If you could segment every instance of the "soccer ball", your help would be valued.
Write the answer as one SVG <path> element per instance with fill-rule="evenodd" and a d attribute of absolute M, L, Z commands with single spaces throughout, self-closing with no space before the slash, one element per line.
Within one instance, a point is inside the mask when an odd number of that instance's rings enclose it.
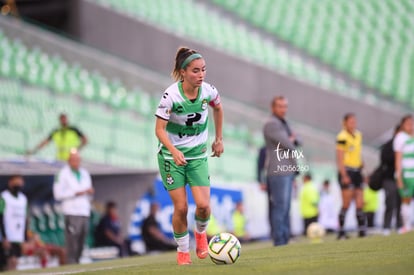
<path fill-rule="evenodd" d="M 211 259 L 215 264 L 232 264 L 236 262 L 240 255 L 241 250 L 241 246 L 239 240 L 233 235 L 229 233 L 220 233 L 213 236 L 209 242 L 208 252 Z"/>
<path fill-rule="evenodd" d="M 310 224 L 307 229 L 307 237 L 313 240 L 321 239 L 325 234 L 325 230 L 319 223 L 315 222 L 314 222 Z"/>

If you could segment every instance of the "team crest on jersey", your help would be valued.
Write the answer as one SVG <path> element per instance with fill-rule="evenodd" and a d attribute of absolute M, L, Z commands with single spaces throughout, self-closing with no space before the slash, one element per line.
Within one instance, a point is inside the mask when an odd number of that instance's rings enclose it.
<path fill-rule="evenodd" d="M 182 113 L 184 110 L 183 106 L 179 105 L 175 108 L 175 112 L 178 113 Z"/>
<path fill-rule="evenodd" d="M 206 99 L 203 99 L 201 107 L 204 111 L 207 107 L 208 103 Z"/>
<path fill-rule="evenodd" d="M 167 184 L 171 185 L 172 184 L 174 183 L 174 180 L 171 174 L 167 174 L 166 176 L 166 180 Z"/>

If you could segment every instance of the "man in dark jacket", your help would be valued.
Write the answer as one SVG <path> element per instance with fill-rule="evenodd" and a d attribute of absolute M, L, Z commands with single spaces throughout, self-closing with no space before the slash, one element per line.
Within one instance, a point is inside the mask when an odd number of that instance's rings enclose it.
<path fill-rule="evenodd" d="M 381 151 L 380 155 L 381 161 L 381 165 L 383 173 L 384 180 L 383 181 L 383 186 L 385 193 L 385 207 L 383 229 L 383 235 L 389 235 L 391 230 L 391 223 L 393 215 L 395 214 L 396 220 L 396 229 L 400 228 L 402 225 L 402 221 L 400 211 L 401 203 L 401 199 L 398 190 L 396 182 L 394 178 L 395 170 L 395 153 L 393 149 L 393 141 L 395 136 L 398 132 L 400 128 L 398 124 L 395 129 L 393 137 L 387 142 L 381 146 Z"/>
<path fill-rule="evenodd" d="M 303 157 L 300 150 L 295 149 L 299 144 L 295 134 L 291 129 L 285 117 L 287 112 L 288 105 L 287 98 L 280 96 L 274 98 L 271 105 L 272 115 L 264 125 L 263 132 L 266 145 L 267 184 L 270 200 L 271 227 L 272 231 L 273 242 L 275 246 L 284 245 L 288 243 L 290 236 L 290 211 L 291 195 L 294 177 L 298 170 L 296 160 Z"/>

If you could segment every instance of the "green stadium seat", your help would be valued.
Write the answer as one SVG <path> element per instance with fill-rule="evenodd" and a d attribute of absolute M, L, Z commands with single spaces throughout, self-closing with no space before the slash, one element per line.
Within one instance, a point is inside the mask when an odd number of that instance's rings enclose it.
<path fill-rule="evenodd" d="M 147 21 L 173 32 L 190 37 L 208 45 L 219 48 L 222 50 L 241 57 L 252 62 L 267 66 L 272 69 L 291 74 L 295 77 L 319 85 L 319 77 L 315 77 L 319 72 L 313 65 L 305 62 L 300 58 L 293 58 L 288 55 L 272 41 L 268 41 L 257 33 L 248 30 L 244 25 L 236 23 L 224 17 L 218 12 L 201 3 L 189 0 L 173 0 L 169 1 L 155 0 L 143 0 L 139 1 L 131 0 L 94 0 L 99 4 Z M 330 46 L 329 51 L 323 51 L 320 46 L 325 39 L 323 32 L 319 32 L 317 38 L 312 44 L 308 41 L 314 37 L 314 33 L 309 33 L 308 29 L 311 29 L 309 22 L 299 24 L 294 15 L 294 11 L 302 9 L 303 1 L 292 1 L 288 4 L 283 1 L 274 1 L 268 0 L 258 1 L 235 1 L 213 0 L 234 12 L 243 18 L 248 18 L 254 20 L 255 24 L 266 26 L 268 30 L 294 42 L 298 45 L 312 45 L 313 52 L 322 52 L 327 54 L 326 61 L 336 57 L 334 49 Z M 190 24 L 182 24 L 187 17 L 190 21 L 189 15 L 199 19 Z M 309 5 L 309 10 L 318 11 L 322 10 L 312 1 Z M 318 17 L 304 11 L 301 15 L 308 20 Z M 324 82 L 324 86 L 332 84 L 331 89 L 335 89 L 334 78 L 331 82 Z M 293 11 L 289 9 L 294 6 Z M 279 15 L 275 16 L 274 11 Z"/>
<path fill-rule="evenodd" d="M 21 129 L 28 131 L 32 131 L 40 128 L 40 111 L 36 108 L 22 104 L 9 102 L 6 107 L 6 112 L 7 120 L 8 124 L 16 128 Z"/>
<path fill-rule="evenodd" d="M 4 126 L 3 126 L 1 127 L 0 128 L 0 136 L 3 137 L 8 137 L 6 138 L 2 138 L 0 145 L 3 149 L 9 149 L 9 150 L 20 154 L 27 150 L 27 138 L 26 134 L 22 131 L 17 129 Z"/>
<path fill-rule="evenodd" d="M 159 95 L 154 97 L 139 87 L 133 90 L 127 90 L 118 80 L 108 80 L 97 72 L 91 72 L 75 64 L 70 64 L 58 56 L 49 55 L 34 45 L 31 49 L 17 40 L 9 40 L 0 30 L 0 45 L 5 46 L 0 49 L 0 136 L 10 137 L 0 140 L 0 153 L 2 157 L 16 156 L 33 147 L 46 137 L 54 129 L 58 126 L 58 115 L 63 112 L 68 114 L 71 124 L 78 126 L 89 138 L 89 144 L 82 151 L 82 155 L 85 160 L 110 164 L 123 167 L 157 169 L 156 154 L 158 143 L 154 133 L 155 118 L 154 113 L 159 103 Z M 212 163 L 215 178 L 224 178 L 241 182 L 254 179 L 254 158 L 245 158 L 246 151 L 251 144 L 252 137 L 244 126 L 228 126 L 224 137 L 230 141 L 226 158 Z M 41 211 L 33 216 L 33 225 L 44 241 L 63 245 L 62 214 L 49 212 L 46 214 Z M 222 44 L 242 53 L 252 50 L 256 53 L 262 53 L 260 42 L 248 42 L 249 34 L 240 27 L 235 35 L 245 42 L 241 44 L 230 40 Z M 268 42 L 265 46 L 266 51 L 260 58 L 271 58 L 270 66 L 274 66 L 273 62 L 289 68 L 289 56 L 283 52 L 274 55 L 272 43 Z M 218 28 L 221 21 L 213 27 L 197 25 L 196 29 L 218 38 L 225 33 L 233 36 L 231 26 L 227 25 L 223 31 Z M 155 10 L 152 15 L 167 23 L 166 16 L 175 22 L 179 22 L 183 16 L 182 11 L 171 15 L 169 11 Z M 55 146 L 49 145 L 35 156 L 52 160 L 55 155 Z M 209 15 L 207 10 L 203 9 L 198 11 L 202 17 Z M 144 7 L 146 1 L 136 1 L 136 7 Z M 154 9 L 163 3 L 158 0 L 151 4 Z M 231 162 L 229 170 L 223 163 Z M 174 0 L 170 7 L 180 2 Z M 180 3 L 180 7 L 185 8 L 186 4 Z M 209 126 L 213 130 L 213 122 Z"/>
<path fill-rule="evenodd" d="M 325 1 L 313 0 L 303 1 L 265 0 L 259 1 L 211 0 L 216 4 L 232 12 L 253 25 L 261 28 L 318 58 L 341 71 L 375 89 L 382 94 L 402 103 L 411 104 L 411 89 L 414 84 L 414 78 L 400 77 L 403 72 L 407 75 L 414 75 L 413 61 L 414 57 L 413 45 L 414 39 L 413 33 L 414 21 L 409 19 L 414 17 L 414 2 L 409 0 L 391 1 Z M 315 73 L 311 72 L 300 60 L 291 59 L 287 71 L 297 77 L 303 77 L 309 80 L 315 79 Z M 332 80 L 323 83 L 331 89 L 344 84 L 337 84 Z"/>

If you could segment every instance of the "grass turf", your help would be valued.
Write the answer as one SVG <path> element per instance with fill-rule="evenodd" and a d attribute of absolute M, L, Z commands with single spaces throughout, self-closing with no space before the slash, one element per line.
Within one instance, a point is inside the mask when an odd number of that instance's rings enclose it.
<path fill-rule="evenodd" d="M 101 262 L 85 265 L 76 265 L 57 268 L 19 272 L 14 274 L 110 274 L 166 274 L 171 275 L 196 274 L 308 274 L 411 274 L 414 270 L 414 232 L 403 235 L 394 235 L 386 237 L 380 236 L 372 236 L 362 239 L 354 238 L 344 241 L 337 241 L 330 237 L 326 238 L 323 243 L 310 243 L 306 238 L 284 247 L 274 247 L 268 242 L 262 242 L 242 245 L 242 253 L 238 261 L 232 265 L 215 265 L 208 259 L 198 260 L 193 252 L 192 257 L 193 264 L 189 266 L 177 266 L 175 262 L 175 253 L 166 253 L 157 255 L 133 257 L 124 259 Z"/>

